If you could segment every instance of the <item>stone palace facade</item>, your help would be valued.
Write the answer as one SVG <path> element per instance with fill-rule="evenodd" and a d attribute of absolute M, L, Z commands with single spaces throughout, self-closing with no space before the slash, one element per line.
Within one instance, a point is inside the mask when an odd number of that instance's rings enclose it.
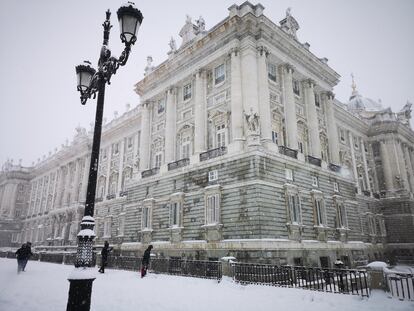
<path fill-rule="evenodd" d="M 411 103 L 396 113 L 359 94 L 355 85 L 348 103 L 338 102 L 332 92 L 340 77 L 327 63 L 327 59 L 315 56 L 309 49 L 310 44 L 299 42 L 296 35 L 299 26 L 289 10 L 278 26 L 263 14 L 264 6 L 246 3 L 229 7 L 229 16 L 207 31 L 202 17 L 193 24 L 189 16 L 180 32 L 182 42 L 179 48 L 172 38 L 167 60 L 154 67 L 149 56 L 144 78 L 135 85 L 141 104 L 106 123 L 103 130 L 99 166 L 95 211 L 97 246 L 107 240 L 122 254 L 141 254 L 149 242 L 158 256 L 206 259 L 233 256 L 242 261 L 331 267 L 336 258 L 341 258 L 349 268 L 363 264 L 370 260 L 387 258 L 407 262 L 414 259 L 414 133 L 410 126 Z M 7 161 L 0 175 L 0 246 L 15 246 L 30 240 L 38 250 L 73 250 L 84 209 L 92 133 L 77 127 L 74 139 L 28 168 Z"/>

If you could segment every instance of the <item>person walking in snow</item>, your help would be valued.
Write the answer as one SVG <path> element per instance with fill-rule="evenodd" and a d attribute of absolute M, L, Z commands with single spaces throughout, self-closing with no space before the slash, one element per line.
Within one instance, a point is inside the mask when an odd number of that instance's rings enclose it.
<path fill-rule="evenodd" d="M 18 266 L 17 268 L 17 272 L 20 273 L 22 271 L 24 271 L 25 267 L 30 256 L 32 255 L 30 247 L 25 243 L 26 244 L 22 244 L 21 248 L 20 248 L 15 252 L 17 259 Z"/>
<path fill-rule="evenodd" d="M 27 251 L 28 255 L 26 259 L 24 260 L 23 265 L 23 271 L 25 271 L 26 266 L 29 259 L 33 254 L 31 250 L 31 246 L 33 244 L 30 242 L 26 242 Z"/>
<path fill-rule="evenodd" d="M 109 247 L 109 243 L 110 242 L 106 241 L 104 242 L 104 246 L 101 252 L 101 260 L 102 260 L 100 269 L 99 270 L 100 273 L 104 273 L 105 271 L 105 267 L 107 264 L 108 256 L 109 252 L 111 252 L 113 248 L 111 247 Z"/>
<path fill-rule="evenodd" d="M 142 259 L 141 272 L 141 278 L 142 278 L 146 275 L 148 267 L 149 267 L 151 251 L 153 247 L 152 245 L 149 245 L 147 249 L 145 251 Z"/>

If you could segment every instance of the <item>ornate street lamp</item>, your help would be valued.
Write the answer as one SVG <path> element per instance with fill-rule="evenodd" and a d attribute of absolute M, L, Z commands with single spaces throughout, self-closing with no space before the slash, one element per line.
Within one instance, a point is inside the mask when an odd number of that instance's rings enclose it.
<path fill-rule="evenodd" d="M 110 21 L 111 11 L 106 11 L 106 19 L 103 24 L 104 31 L 103 36 L 103 42 L 98 63 L 98 70 L 93 69 L 90 62 L 76 66 L 77 82 L 77 89 L 80 93 L 81 103 L 83 106 L 90 97 L 95 98 L 98 94 L 93 140 L 84 216 L 81 222 L 81 229 L 78 235 L 78 244 L 74 270 L 68 278 L 70 284 L 67 311 L 86 311 L 90 309 L 90 305 L 92 288 L 92 283 L 95 278 L 95 272 L 92 268 L 93 262 L 93 241 L 95 236 L 94 231 L 95 223 L 93 219 L 98 166 L 103 114 L 105 87 L 106 83 L 110 84 L 110 80 L 113 74 L 115 74 L 119 67 L 125 65 L 128 59 L 132 45 L 136 42 L 136 34 L 143 20 L 143 15 L 130 1 L 127 4 L 120 7 L 117 13 L 121 29 L 120 39 L 126 46 L 118 59 L 110 55 L 111 51 L 107 48 L 111 26 Z"/>

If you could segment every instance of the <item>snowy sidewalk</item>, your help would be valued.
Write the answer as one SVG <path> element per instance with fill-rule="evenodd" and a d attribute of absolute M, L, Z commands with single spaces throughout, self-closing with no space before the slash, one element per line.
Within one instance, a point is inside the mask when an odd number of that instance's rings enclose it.
<path fill-rule="evenodd" d="M 93 284 L 91 310 L 102 311 L 125 311 L 129 310 L 140 311 L 162 311 L 166 310 L 187 311 L 213 311 L 217 310 L 234 311 L 290 310 L 299 311 L 334 311 L 338 310 L 361 311 L 397 311 L 414 310 L 414 302 L 403 302 L 388 298 L 384 292 L 374 291 L 369 299 L 347 295 L 314 292 L 306 290 L 253 285 L 244 286 L 236 284 L 225 278 L 219 283 L 214 280 L 209 280 L 174 276 L 149 274 L 147 278 L 141 279 L 138 273 L 108 269 L 105 274 L 97 274 L 97 278 Z M 17 275 L 16 270 L 17 265 L 16 260 L 0 258 L 0 310 L 9 311 L 66 310 L 69 285 L 67 277 L 73 268 L 72 266 L 29 261 L 26 272 Z"/>

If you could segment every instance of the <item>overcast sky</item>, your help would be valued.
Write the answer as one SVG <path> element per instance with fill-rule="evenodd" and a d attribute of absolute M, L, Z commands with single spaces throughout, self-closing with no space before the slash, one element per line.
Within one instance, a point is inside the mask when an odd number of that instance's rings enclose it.
<path fill-rule="evenodd" d="M 109 44 L 113 55 L 118 56 L 123 48 L 119 39 L 119 29 L 115 12 L 124 1 L 111 0 L 77 0 L 65 1 L 47 0 L 29 1 L 0 0 L 0 166 L 8 158 L 23 159 L 23 165 L 28 165 L 57 148 L 67 139 L 72 140 L 76 126 L 80 125 L 89 129 L 95 113 L 95 101 L 90 100 L 85 107 L 81 105 L 76 87 L 75 66 L 84 60 L 89 60 L 96 65 L 102 40 L 102 24 L 108 7 L 112 12 L 112 29 Z M 293 15 L 299 23 L 298 39 L 311 45 L 310 50 L 319 57 L 328 57 L 329 65 L 341 75 L 341 81 L 334 90 L 338 99 L 343 102 L 347 101 L 351 92 L 351 71 L 355 76 L 358 90 L 363 95 L 376 100 L 381 99 L 384 106 L 391 106 L 396 112 L 409 100 L 414 103 L 414 34 L 414 1 L 408 0 L 391 1 L 367 0 L 338 1 L 332 0 L 261 0 L 265 15 L 277 24 L 285 16 L 286 8 L 291 7 Z M 234 3 L 242 4 L 233 0 L 210 0 L 206 1 L 184 0 L 164 1 L 136 1 L 136 5 L 145 17 L 127 65 L 119 69 L 106 90 L 104 117 L 111 121 L 115 110 L 123 114 L 127 102 L 134 108 L 139 102 L 139 96 L 133 92 L 133 85 L 142 78 L 147 55 L 153 55 L 155 66 L 165 60 L 169 49 L 168 43 L 172 35 L 180 45 L 179 31 L 185 22 L 186 13 L 196 19 L 202 14 L 208 30 L 228 15 L 227 8 Z"/>

